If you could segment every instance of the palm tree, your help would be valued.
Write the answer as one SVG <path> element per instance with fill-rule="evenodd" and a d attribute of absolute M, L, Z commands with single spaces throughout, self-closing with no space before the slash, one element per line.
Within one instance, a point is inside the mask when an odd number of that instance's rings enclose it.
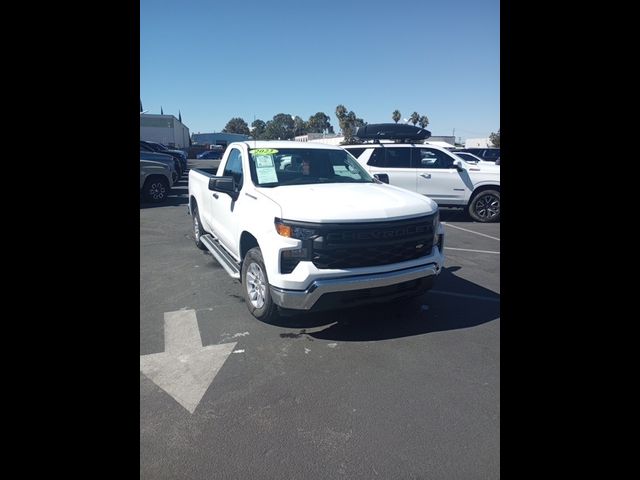
<path fill-rule="evenodd" d="M 401 114 L 399 110 L 394 110 L 392 114 L 392 118 L 396 124 L 397 123 L 401 118 Z"/>
<path fill-rule="evenodd" d="M 410 121 L 414 126 L 419 122 L 420 116 L 417 112 L 414 111 L 411 115 L 410 117 Z"/>
<path fill-rule="evenodd" d="M 422 128 L 426 128 L 429 123 L 429 121 L 426 115 L 422 116 L 421 116 L 419 120 L 419 124 L 420 124 Z"/>

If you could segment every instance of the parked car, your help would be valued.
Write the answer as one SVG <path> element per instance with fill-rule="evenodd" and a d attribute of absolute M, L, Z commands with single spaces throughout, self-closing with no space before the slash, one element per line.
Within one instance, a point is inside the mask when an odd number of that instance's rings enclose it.
<path fill-rule="evenodd" d="M 169 149 L 164 145 L 160 143 L 156 142 L 140 140 L 141 148 L 143 144 L 147 147 L 153 151 L 160 153 L 168 154 L 172 156 L 178 160 L 180 164 L 179 175 L 180 175 L 187 170 L 187 155 L 185 152 L 178 150 L 173 150 Z"/>
<path fill-rule="evenodd" d="M 162 163 L 168 166 L 170 171 L 171 186 L 177 182 L 179 178 L 176 168 L 176 160 L 169 155 L 159 153 L 140 150 L 140 160 L 153 161 Z"/>
<path fill-rule="evenodd" d="M 359 127 L 355 136 L 359 138 L 370 139 L 376 142 L 348 145 L 344 146 L 369 173 L 390 184 L 425 195 L 437 202 L 439 206 L 464 208 L 473 220 L 480 222 L 497 222 L 500 218 L 500 167 L 495 165 L 482 165 L 468 164 L 447 149 L 432 144 L 413 143 L 409 132 L 403 131 L 398 143 L 380 143 L 380 140 L 393 140 L 393 132 L 382 124 L 372 124 L 367 126 L 368 130 L 362 134 Z M 417 141 L 423 139 L 424 129 L 415 128 Z"/>
<path fill-rule="evenodd" d="M 198 160 L 199 159 L 221 159 L 223 155 L 224 151 L 224 150 L 220 149 L 217 149 L 213 150 L 208 150 L 201 153 L 197 155 Z"/>
<path fill-rule="evenodd" d="M 480 165 L 493 165 L 497 162 L 483 160 L 483 159 L 469 152 L 463 151 L 453 150 L 452 152 L 456 155 L 464 160 L 465 162 Z"/>
<path fill-rule="evenodd" d="M 170 165 L 165 162 L 161 161 L 146 160 L 142 158 L 140 160 L 140 191 L 145 200 L 156 203 L 165 202 L 173 184 L 172 176 L 175 172 L 172 164 Z"/>
<path fill-rule="evenodd" d="M 468 152 L 477 156 L 484 160 L 496 163 L 500 158 L 500 148 L 466 148 L 458 150 L 461 152 Z"/>

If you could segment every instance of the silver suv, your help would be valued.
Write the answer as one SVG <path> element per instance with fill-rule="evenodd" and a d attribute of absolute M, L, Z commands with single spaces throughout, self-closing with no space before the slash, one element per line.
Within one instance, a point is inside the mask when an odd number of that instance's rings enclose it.
<path fill-rule="evenodd" d="M 140 163 L 140 191 L 145 200 L 156 203 L 165 202 L 174 183 L 173 178 L 176 172 L 166 163 L 161 161 L 147 160 L 143 159 L 141 154 Z M 170 163 L 173 164 L 172 158 Z"/>

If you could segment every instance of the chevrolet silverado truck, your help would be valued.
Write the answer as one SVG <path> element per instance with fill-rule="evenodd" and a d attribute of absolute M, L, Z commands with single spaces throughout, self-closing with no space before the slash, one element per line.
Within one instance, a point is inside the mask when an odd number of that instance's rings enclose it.
<path fill-rule="evenodd" d="M 428 197 L 384 183 L 373 177 L 345 150 L 338 146 L 287 141 L 249 141 L 230 143 L 217 169 L 190 169 L 188 185 L 189 195 L 188 211 L 193 221 L 193 237 L 198 248 L 208 250 L 230 276 L 240 281 L 248 310 L 260 321 L 270 322 L 281 312 L 327 310 L 420 295 L 432 287 L 444 264 L 444 227 L 440 224 L 437 204 Z"/>

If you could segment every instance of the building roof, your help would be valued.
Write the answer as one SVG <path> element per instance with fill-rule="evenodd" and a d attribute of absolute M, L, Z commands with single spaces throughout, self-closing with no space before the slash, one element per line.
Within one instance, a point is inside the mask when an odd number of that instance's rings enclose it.
<path fill-rule="evenodd" d="M 192 133 L 191 136 L 192 141 L 199 144 L 212 144 L 219 140 L 230 142 L 235 141 L 240 141 L 245 140 L 251 138 L 249 135 L 232 133 L 222 132 L 215 132 L 213 133 Z"/>

